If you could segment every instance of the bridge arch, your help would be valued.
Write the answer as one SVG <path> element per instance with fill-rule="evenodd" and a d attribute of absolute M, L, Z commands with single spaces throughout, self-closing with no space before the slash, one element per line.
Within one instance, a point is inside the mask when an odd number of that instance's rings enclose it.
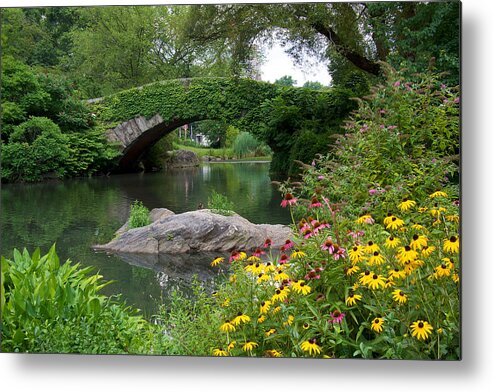
<path fill-rule="evenodd" d="M 289 138 L 293 138 L 296 131 L 296 122 L 304 116 L 319 118 L 309 120 L 341 122 L 348 109 L 340 110 L 341 102 L 349 101 L 349 93 L 336 90 L 318 91 L 302 88 L 287 88 L 264 82 L 247 79 L 217 78 L 194 78 L 163 81 L 127 90 L 96 100 L 92 100 L 93 109 L 99 122 L 105 125 L 107 140 L 119 146 L 121 153 L 118 163 L 120 171 L 132 171 L 144 153 L 148 149 L 164 136 L 178 127 L 188 123 L 209 119 L 214 120 L 221 120 L 253 134 L 265 141 L 274 150 L 274 155 L 279 154 L 290 145 Z M 273 124 L 269 117 L 277 101 L 282 101 L 286 107 L 298 108 L 297 117 L 290 120 L 294 125 Z M 269 128 L 278 126 L 285 135 L 269 134 Z M 321 101 L 325 104 L 317 115 L 309 107 L 318 105 Z M 307 107 L 301 113 L 299 107 Z"/>

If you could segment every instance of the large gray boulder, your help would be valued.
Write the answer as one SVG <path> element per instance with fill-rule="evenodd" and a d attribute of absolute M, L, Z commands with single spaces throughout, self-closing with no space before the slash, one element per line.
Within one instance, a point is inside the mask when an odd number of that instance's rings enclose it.
<path fill-rule="evenodd" d="M 168 168 L 176 168 L 195 167 L 200 165 L 200 161 L 197 155 L 193 151 L 183 150 L 177 150 L 172 152 L 166 164 Z"/>
<path fill-rule="evenodd" d="M 174 254 L 200 252 L 229 252 L 235 250 L 247 251 L 260 247 L 268 237 L 272 242 L 272 247 L 278 248 L 284 244 L 285 240 L 292 237 L 292 230 L 286 225 L 254 224 L 239 215 L 224 216 L 205 209 L 178 214 L 166 209 L 155 209 L 151 211 L 152 224 L 143 227 L 129 230 L 127 224 L 117 231 L 117 237 L 105 245 L 97 245 L 93 249 L 121 253 L 153 254 L 170 253 Z"/>

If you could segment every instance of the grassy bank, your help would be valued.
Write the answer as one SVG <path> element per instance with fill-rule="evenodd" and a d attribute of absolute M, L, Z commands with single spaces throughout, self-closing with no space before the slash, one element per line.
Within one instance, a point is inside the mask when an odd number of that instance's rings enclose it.
<path fill-rule="evenodd" d="M 177 149 L 192 151 L 200 158 L 207 156 L 218 158 L 226 160 L 249 161 L 269 161 L 273 158 L 270 156 L 255 156 L 238 158 L 234 153 L 232 148 L 221 148 L 217 149 L 209 148 L 204 147 L 204 148 L 188 146 L 176 143 L 173 143 L 174 148 Z"/>

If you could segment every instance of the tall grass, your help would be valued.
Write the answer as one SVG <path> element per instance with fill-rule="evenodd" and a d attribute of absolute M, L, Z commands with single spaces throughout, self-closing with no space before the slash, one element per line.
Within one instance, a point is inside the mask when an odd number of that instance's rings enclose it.
<path fill-rule="evenodd" d="M 149 210 L 143 205 L 141 201 L 136 200 L 132 203 L 131 207 L 129 221 L 129 225 L 128 223 L 130 229 L 146 226 L 151 223 L 149 212 Z"/>

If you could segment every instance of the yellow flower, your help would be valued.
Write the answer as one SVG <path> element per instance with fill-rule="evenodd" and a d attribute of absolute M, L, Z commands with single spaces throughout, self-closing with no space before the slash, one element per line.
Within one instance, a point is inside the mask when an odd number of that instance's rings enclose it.
<path fill-rule="evenodd" d="M 405 278 L 406 274 L 406 272 L 397 268 L 393 268 L 389 273 L 389 278 L 392 279 L 398 279 Z"/>
<path fill-rule="evenodd" d="M 235 345 L 236 345 L 236 341 L 231 341 L 228 345 L 227 350 L 229 351 L 233 349 L 234 349 Z"/>
<path fill-rule="evenodd" d="M 383 279 L 380 275 L 376 274 L 373 274 L 368 282 L 368 287 L 373 290 L 377 289 L 381 286 L 383 288 L 385 287 L 385 283 Z"/>
<path fill-rule="evenodd" d="M 383 326 L 384 322 L 383 318 L 374 318 L 371 325 L 371 329 L 376 332 L 379 333 L 383 331 Z"/>
<path fill-rule="evenodd" d="M 285 287 L 281 288 L 276 289 L 275 293 L 271 299 L 272 302 L 274 303 L 278 301 L 280 302 L 284 301 L 287 297 L 289 292 L 289 288 Z"/>
<path fill-rule="evenodd" d="M 386 228 L 390 229 L 395 230 L 403 226 L 404 225 L 404 221 L 394 216 L 393 215 L 389 222 L 386 226 Z"/>
<path fill-rule="evenodd" d="M 276 332 L 277 331 L 273 328 L 271 328 L 271 329 L 265 332 L 265 336 L 268 337 Z"/>
<path fill-rule="evenodd" d="M 261 315 L 259 318 L 258 316 L 257 323 L 262 323 L 266 320 L 266 316 L 264 315 Z"/>
<path fill-rule="evenodd" d="M 268 350 L 265 352 L 266 356 L 271 357 L 277 358 L 282 356 L 282 352 L 275 349 L 271 349 L 273 350 Z"/>
<path fill-rule="evenodd" d="M 247 261 L 248 261 L 252 263 L 257 263 L 261 261 L 261 259 L 257 256 L 253 255 L 249 257 L 248 256 Z"/>
<path fill-rule="evenodd" d="M 452 253 L 458 253 L 459 251 L 459 238 L 455 236 L 451 236 L 450 239 L 446 239 L 444 242 L 443 248 L 445 252 Z"/>
<path fill-rule="evenodd" d="M 264 272 L 263 271 L 264 266 L 260 263 L 256 262 L 258 263 L 252 264 L 254 263 L 249 264 L 244 268 L 246 272 L 249 272 L 255 275 L 257 275 Z"/>
<path fill-rule="evenodd" d="M 412 323 L 411 328 L 412 336 L 418 338 L 418 340 L 426 340 L 429 336 L 430 335 L 433 328 L 427 321 L 419 320 Z"/>
<path fill-rule="evenodd" d="M 452 214 L 454 215 L 448 215 L 445 217 L 447 221 L 458 223 L 459 223 L 459 219 L 460 219 L 458 215 Z"/>
<path fill-rule="evenodd" d="M 446 264 L 442 264 L 436 267 L 435 268 L 435 273 L 438 278 L 446 276 L 450 276 L 451 271 L 448 265 Z"/>
<path fill-rule="evenodd" d="M 230 303 L 230 299 L 228 298 L 227 298 L 222 302 L 221 307 L 228 307 Z"/>
<path fill-rule="evenodd" d="M 294 320 L 294 316 L 290 315 L 289 314 L 287 321 L 283 323 L 283 326 L 288 326 L 292 325 L 292 324 Z"/>
<path fill-rule="evenodd" d="M 229 321 L 226 321 L 225 323 L 221 325 L 220 330 L 223 332 L 232 332 L 236 331 L 236 327 Z"/>
<path fill-rule="evenodd" d="M 311 291 L 311 287 L 307 285 L 306 285 L 304 280 L 301 280 L 294 282 L 292 285 L 293 290 L 298 293 L 305 295 L 309 294 Z"/>
<path fill-rule="evenodd" d="M 243 348 L 242 346 L 243 351 L 248 352 L 246 351 L 251 351 L 257 347 L 258 347 L 258 343 L 252 341 L 248 341 L 244 343 Z"/>
<path fill-rule="evenodd" d="M 393 299 L 398 302 L 402 304 L 406 303 L 407 299 L 407 295 L 402 291 L 399 289 L 392 291 L 392 293 Z"/>
<path fill-rule="evenodd" d="M 428 196 L 431 198 L 442 197 L 446 197 L 448 196 L 447 193 L 446 193 L 442 191 L 437 191 Z"/>
<path fill-rule="evenodd" d="M 353 265 L 352 267 L 346 269 L 345 272 L 347 276 L 350 276 L 359 271 L 360 269 L 357 265 Z"/>
<path fill-rule="evenodd" d="M 310 355 L 319 354 L 321 353 L 321 347 L 316 344 L 316 340 L 314 339 L 309 339 L 308 341 L 304 341 L 300 346 L 303 351 L 308 352 L 309 352 Z"/>
<path fill-rule="evenodd" d="M 369 260 L 369 265 L 380 265 L 384 263 L 385 261 L 384 257 L 377 251 L 375 251 Z"/>
<path fill-rule="evenodd" d="M 414 250 L 419 250 L 425 246 L 427 246 L 427 241 L 428 241 L 427 237 L 422 235 L 414 234 L 410 243 L 410 247 Z"/>
<path fill-rule="evenodd" d="M 273 310 L 273 314 L 275 314 L 279 312 L 280 310 L 281 312 L 281 306 L 276 306 Z"/>
<path fill-rule="evenodd" d="M 280 282 L 281 282 L 284 280 L 289 280 L 289 276 L 281 269 L 278 269 L 276 274 L 274 276 L 274 280 Z"/>
<path fill-rule="evenodd" d="M 302 251 L 300 250 L 294 250 L 291 255 L 291 257 L 295 259 L 304 257 L 305 256 L 307 255 Z"/>
<path fill-rule="evenodd" d="M 269 275 L 261 273 L 258 275 L 257 282 L 259 285 L 260 283 L 269 281 Z"/>
<path fill-rule="evenodd" d="M 458 274 L 456 273 L 455 272 L 452 276 L 453 281 L 456 283 L 458 283 L 460 279 Z"/>
<path fill-rule="evenodd" d="M 244 323 L 246 323 L 250 321 L 250 317 L 240 312 L 238 314 L 231 322 L 233 325 L 238 326 L 243 322 Z"/>
<path fill-rule="evenodd" d="M 260 308 L 260 313 L 262 314 L 266 314 L 270 308 L 271 304 L 271 301 L 267 300 L 262 302 Z"/>
<path fill-rule="evenodd" d="M 429 257 L 436 249 L 436 247 L 434 246 L 424 246 L 421 250 L 421 255 L 425 257 Z"/>
<path fill-rule="evenodd" d="M 365 258 L 363 252 L 363 247 L 361 246 L 356 245 L 354 246 L 348 250 L 349 259 L 355 264 L 355 263 L 363 261 Z"/>
<path fill-rule="evenodd" d="M 401 211 L 406 211 L 410 209 L 416 205 L 416 202 L 412 200 L 404 199 L 403 200 L 398 206 Z"/>
<path fill-rule="evenodd" d="M 394 286 L 395 286 L 396 283 L 392 280 L 392 277 L 391 279 L 390 277 L 385 280 L 385 286 L 383 287 L 388 288 Z"/>
<path fill-rule="evenodd" d="M 216 266 L 220 264 L 220 263 L 224 261 L 224 257 L 217 257 L 219 258 L 215 258 L 210 264 L 212 266 Z"/>
<path fill-rule="evenodd" d="M 352 292 L 350 292 L 347 297 L 345 302 L 347 306 L 352 306 L 356 304 L 356 301 L 360 301 L 362 297 L 362 295 L 356 294 Z"/>
<path fill-rule="evenodd" d="M 411 261 L 417 258 L 417 251 L 413 250 L 410 246 L 400 247 L 397 257 L 403 264 L 407 261 Z"/>
<path fill-rule="evenodd" d="M 369 254 L 371 254 L 375 252 L 380 250 L 379 246 L 372 241 L 369 241 L 367 245 L 366 247 L 365 245 L 365 252 Z"/>
<path fill-rule="evenodd" d="M 372 279 L 372 277 L 373 273 L 368 270 L 366 270 L 360 274 L 359 282 L 364 285 L 367 285 Z"/>
<path fill-rule="evenodd" d="M 237 279 L 237 278 L 236 274 L 232 274 L 229 279 L 230 283 L 235 283 Z"/>
<path fill-rule="evenodd" d="M 357 219 L 356 223 L 360 224 L 364 224 L 373 223 L 374 221 L 371 215 L 369 214 L 364 214 Z"/>
<path fill-rule="evenodd" d="M 264 264 L 264 272 L 267 273 L 272 272 L 276 270 L 276 267 L 270 262 L 268 262 Z"/>
<path fill-rule="evenodd" d="M 423 225 L 417 224 L 416 223 L 412 225 L 411 228 L 415 230 L 427 232 L 428 230 L 427 231 L 426 227 L 422 226 Z"/>
<path fill-rule="evenodd" d="M 217 348 L 213 350 L 213 355 L 216 356 L 228 356 L 228 352 L 221 348 Z"/>
<path fill-rule="evenodd" d="M 395 217 L 392 213 L 388 213 L 386 217 L 384 218 L 383 222 L 386 227 L 390 222 L 391 222 L 393 217 Z"/>
<path fill-rule="evenodd" d="M 386 239 L 385 246 L 388 248 L 393 248 L 397 247 L 400 243 L 400 242 L 399 238 L 398 238 L 391 236 L 390 237 Z"/>

